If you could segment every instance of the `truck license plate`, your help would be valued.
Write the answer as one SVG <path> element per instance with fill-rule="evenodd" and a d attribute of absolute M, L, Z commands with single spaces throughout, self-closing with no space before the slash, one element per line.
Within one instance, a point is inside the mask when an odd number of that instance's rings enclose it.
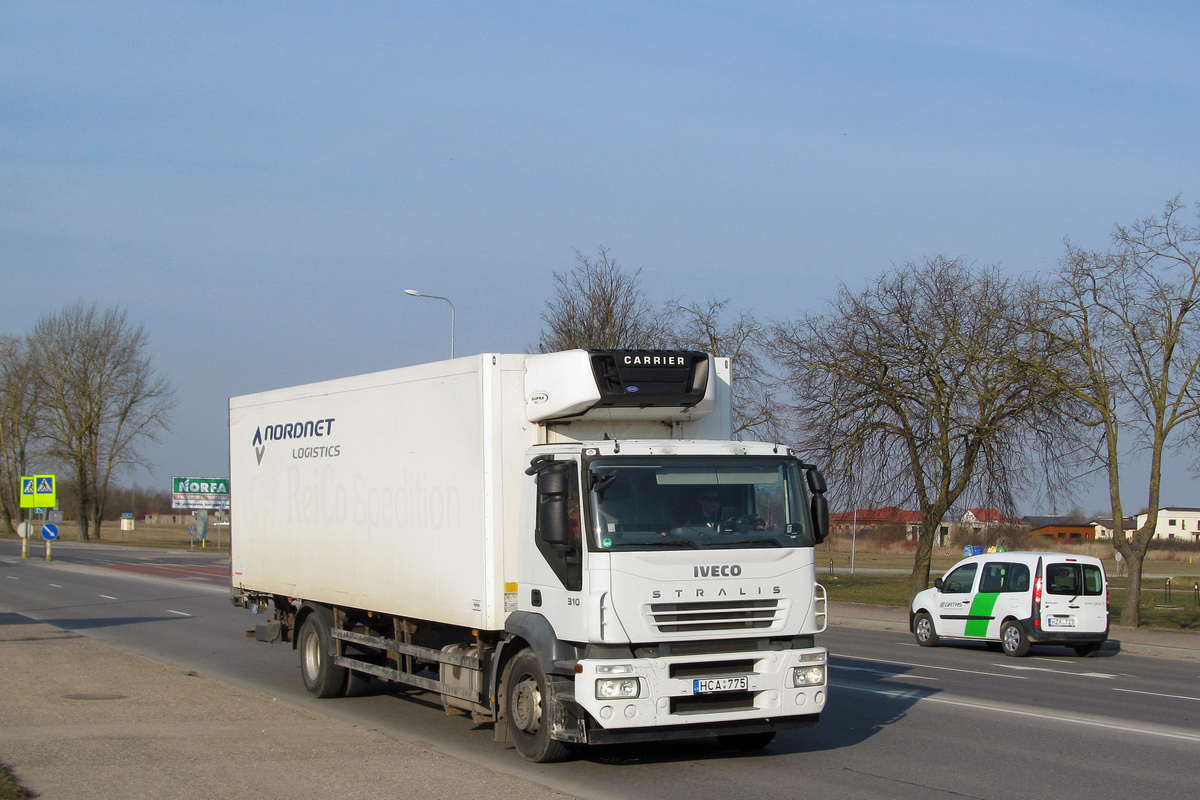
<path fill-rule="evenodd" d="M 719 692 L 744 691 L 748 690 L 748 679 L 745 675 L 740 677 L 693 679 L 693 694 L 703 694 Z"/>
<path fill-rule="evenodd" d="M 1056 627 L 1060 628 L 1071 627 L 1075 627 L 1075 619 L 1071 617 L 1050 617 L 1047 621 L 1049 627 Z"/>

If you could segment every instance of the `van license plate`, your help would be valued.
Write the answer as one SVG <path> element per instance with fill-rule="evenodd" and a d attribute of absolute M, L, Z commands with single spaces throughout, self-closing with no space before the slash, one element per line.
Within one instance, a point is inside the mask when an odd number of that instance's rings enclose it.
<path fill-rule="evenodd" d="M 1071 617 L 1051 617 L 1047 619 L 1048 627 L 1055 627 L 1060 628 L 1075 627 L 1075 619 Z"/>
<path fill-rule="evenodd" d="M 703 694 L 720 692 L 743 691 L 748 690 L 748 679 L 745 675 L 740 677 L 693 679 L 693 694 Z"/>

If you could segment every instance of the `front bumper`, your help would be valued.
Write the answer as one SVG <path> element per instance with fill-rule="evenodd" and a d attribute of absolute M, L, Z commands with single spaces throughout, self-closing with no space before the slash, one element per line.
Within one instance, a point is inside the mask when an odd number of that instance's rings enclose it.
<path fill-rule="evenodd" d="M 778 650 L 609 660 L 580 660 L 573 687 L 575 703 L 587 712 L 599 730 L 588 736 L 589 741 L 630 741 L 629 733 L 654 731 L 645 738 L 661 739 L 697 735 L 721 728 L 720 733 L 746 733 L 815 725 L 827 699 L 828 658 L 826 649 L 818 647 L 799 650 Z M 597 698 L 597 681 L 613 678 L 613 668 L 621 668 L 620 676 L 638 680 L 639 691 L 637 697 Z M 744 687 L 729 691 L 695 692 L 696 680 L 729 679 L 739 682 L 745 676 Z M 792 686 L 794 670 L 809 670 L 819 666 L 825 675 L 820 683 L 798 687 Z"/>

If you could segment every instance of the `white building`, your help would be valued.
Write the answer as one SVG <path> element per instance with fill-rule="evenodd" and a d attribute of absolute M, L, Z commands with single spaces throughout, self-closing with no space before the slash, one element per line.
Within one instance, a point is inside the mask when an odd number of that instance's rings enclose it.
<path fill-rule="evenodd" d="M 1188 508 L 1168 507 L 1159 510 L 1157 524 L 1153 539 L 1158 540 L 1177 540 L 1187 542 L 1193 542 L 1200 541 L 1200 508 Z M 1148 513 L 1138 514 L 1135 520 L 1135 529 L 1139 529 L 1147 522 Z"/>

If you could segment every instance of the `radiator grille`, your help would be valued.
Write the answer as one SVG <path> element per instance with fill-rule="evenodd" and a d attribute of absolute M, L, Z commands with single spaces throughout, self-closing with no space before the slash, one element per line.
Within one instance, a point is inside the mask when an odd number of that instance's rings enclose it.
<path fill-rule="evenodd" d="M 777 601 L 773 599 L 746 600 L 664 603 L 651 604 L 648 608 L 648 615 L 651 626 L 661 633 L 696 633 L 714 631 L 732 631 L 770 628 L 779 621 L 781 610 Z"/>

